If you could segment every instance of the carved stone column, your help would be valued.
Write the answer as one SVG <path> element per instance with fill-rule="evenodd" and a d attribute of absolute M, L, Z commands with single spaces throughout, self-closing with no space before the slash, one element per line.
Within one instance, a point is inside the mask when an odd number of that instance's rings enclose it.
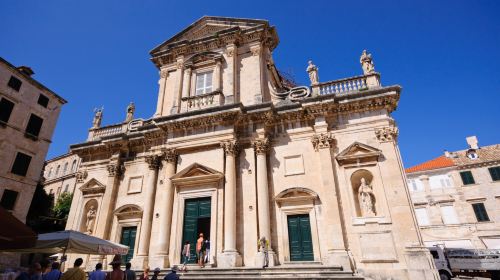
<path fill-rule="evenodd" d="M 238 48 L 235 43 L 229 43 L 226 48 L 227 59 L 226 60 L 229 79 L 227 81 L 227 85 L 224 86 L 226 90 L 225 91 L 226 104 L 234 103 L 238 101 L 237 92 L 237 54 Z"/>
<path fill-rule="evenodd" d="M 343 217 L 340 208 L 340 203 L 339 194 L 337 191 L 337 185 L 334 174 L 336 173 L 332 160 L 331 149 L 333 147 L 334 139 L 332 135 L 326 131 L 325 121 L 323 119 L 320 125 L 317 121 L 316 129 L 317 133 L 312 137 L 311 141 L 316 152 L 317 151 L 320 163 L 321 173 L 321 183 L 323 184 L 323 188 L 329 192 L 328 196 L 324 198 L 327 203 L 324 203 L 329 206 L 326 210 L 326 215 L 329 219 L 328 223 L 330 227 L 328 232 L 325 232 L 328 237 L 325 241 L 328 251 L 327 259 L 326 262 L 330 265 L 341 265 L 345 271 L 351 270 L 350 260 L 346 249 L 344 235 L 342 225 Z M 320 127 L 324 129 L 319 129 Z"/>
<path fill-rule="evenodd" d="M 151 267 L 157 267 L 166 268 L 170 267 L 169 256 L 169 250 L 171 231 L 172 212 L 173 206 L 174 187 L 170 179 L 175 174 L 176 170 L 177 152 L 173 149 L 168 149 L 164 151 L 163 157 L 165 170 L 164 183 L 158 190 L 161 194 L 159 204 L 159 216 L 158 241 L 158 250 Z"/>
<path fill-rule="evenodd" d="M 107 166 L 108 175 L 105 192 L 102 198 L 102 202 L 99 208 L 101 208 L 99 218 L 97 222 L 98 223 L 95 236 L 100 238 L 109 240 L 112 222 L 113 220 L 113 212 L 115 208 L 117 193 L 117 187 L 120 176 L 123 168 L 117 154 Z"/>
<path fill-rule="evenodd" d="M 161 70 L 160 72 L 159 89 L 158 99 L 157 104 L 157 108 L 155 113 L 154 116 L 161 116 L 163 113 L 163 107 L 165 99 L 166 82 L 169 75 L 168 71 L 166 70 Z"/>
<path fill-rule="evenodd" d="M 182 96 L 183 98 L 191 96 L 190 95 L 191 76 L 192 71 L 189 67 L 185 69 L 184 73 L 182 91 Z"/>
<path fill-rule="evenodd" d="M 174 111 L 170 113 L 177 113 L 180 111 L 182 92 L 183 83 L 184 67 L 184 59 L 181 55 L 177 60 L 176 65 L 176 72 L 175 70 L 176 82 L 174 88 L 174 99 L 172 111 Z"/>
<path fill-rule="evenodd" d="M 274 266 L 275 264 L 274 257 L 275 255 L 272 249 L 271 242 L 271 232 L 270 217 L 269 202 L 270 204 L 269 196 L 269 192 L 267 168 L 267 153 L 270 147 L 269 138 L 262 139 L 254 140 L 253 145 L 257 158 L 256 165 L 257 177 L 257 193 L 258 215 L 259 235 L 259 239 L 265 237 L 270 242 L 269 251 L 269 261 L 268 266 Z M 263 268 L 264 262 L 264 253 L 260 251 L 257 255 L 256 265 Z"/>
<path fill-rule="evenodd" d="M 147 176 L 147 182 L 145 188 L 145 198 L 144 203 L 142 220 L 141 221 L 140 240 L 136 258 L 134 258 L 135 267 L 144 267 L 148 265 L 148 260 L 151 231 L 154 207 L 154 200 L 156 188 L 158 174 L 158 170 L 161 160 L 161 156 L 157 155 L 152 155 L 145 158 L 148 164 L 149 170 Z"/>
<path fill-rule="evenodd" d="M 222 142 L 221 145 L 225 152 L 225 177 L 224 200 L 224 249 L 222 255 L 219 256 L 218 261 L 218 267 L 232 267 L 241 266 L 242 260 L 240 255 L 236 249 L 236 163 L 235 159 L 237 155 L 238 149 L 237 142 L 233 140 Z"/>
<path fill-rule="evenodd" d="M 217 91 L 222 89 L 221 76 L 222 63 L 220 59 L 219 58 L 216 62 L 216 65 L 214 70 L 213 79 L 214 91 Z"/>

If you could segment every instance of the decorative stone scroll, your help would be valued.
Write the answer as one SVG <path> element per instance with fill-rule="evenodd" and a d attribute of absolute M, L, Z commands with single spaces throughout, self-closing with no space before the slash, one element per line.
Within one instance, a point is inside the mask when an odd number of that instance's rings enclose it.
<path fill-rule="evenodd" d="M 148 164 L 148 168 L 151 170 L 158 169 L 161 163 L 161 155 L 150 155 L 145 158 L 145 160 Z"/>
<path fill-rule="evenodd" d="M 392 127 L 386 127 L 379 129 L 375 130 L 375 132 L 377 139 L 381 142 L 385 142 L 396 141 L 398 136 L 399 132 L 398 128 L 394 126 L 390 126 Z"/>
<path fill-rule="evenodd" d="M 258 139 L 253 142 L 253 146 L 256 153 L 257 154 L 266 154 L 270 147 L 269 138 L 265 138 L 263 139 Z"/>
<path fill-rule="evenodd" d="M 315 150 L 318 151 L 319 149 L 330 148 L 332 147 L 332 144 L 334 140 L 334 137 L 329 133 L 319 133 L 321 134 L 316 134 L 312 137 L 311 141 Z"/>
<path fill-rule="evenodd" d="M 75 175 L 77 183 L 83 183 L 86 178 L 87 178 L 88 174 L 89 173 L 85 170 L 83 170 L 76 172 L 76 175 Z"/>
<path fill-rule="evenodd" d="M 178 155 L 175 149 L 169 148 L 163 150 L 163 160 L 164 160 L 168 163 L 175 163 L 177 159 Z"/>
<path fill-rule="evenodd" d="M 111 163 L 107 165 L 108 176 L 112 177 L 121 175 L 122 174 L 124 170 L 124 166 L 118 163 Z"/>
<path fill-rule="evenodd" d="M 226 155 L 232 155 L 234 156 L 238 154 L 238 151 L 239 149 L 237 140 L 229 140 L 225 141 L 220 144 L 222 148 L 223 148 Z"/>

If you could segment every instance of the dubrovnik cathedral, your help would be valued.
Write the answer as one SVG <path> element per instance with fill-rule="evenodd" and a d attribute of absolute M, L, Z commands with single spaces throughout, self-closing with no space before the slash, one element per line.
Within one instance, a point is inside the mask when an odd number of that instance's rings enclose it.
<path fill-rule="evenodd" d="M 255 269 L 280 272 L 280 268 L 324 271 L 357 279 L 436 279 L 430 254 L 424 247 L 412 209 L 397 141 L 398 129 L 391 114 L 397 107 L 401 89 L 398 85 L 382 86 L 379 73 L 375 69 L 371 54 L 363 50 L 359 62 L 362 75 L 323 82 L 319 79 L 317 67 L 310 61 L 303 74 L 309 76 L 310 86 L 297 86 L 282 76 L 273 62 L 272 53 L 280 41 L 276 29 L 264 20 L 215 17 L 204 17 L 150 51 L 152 61 L 159 71 L 157 110 L 150 119 L 134 118 L 134 105 L 130 103 L 124 123 L 102 126 L 103 110 L 97 110 L 86 141 L 71 146 L 71 151 L 82 159 L 77 175 L 77 182 L 67 228 L 130 246 L 129 254 L 122 257 L 137 269 L 160 267 L 166 269 L 180 263 L 183 243 L 191 242 L 191 262 L 195 262 L 195 242 L 201 232 L 211 244 L 206 271 L 212 273 L 230 268 L 241 273 Z M 84 258 L 88 270 L 98 262 L 110 262 L 113 256 L 91 256 Z M 261 239 L 265 239 L 269 247 L 258 246 Z M 69 264 L 78 256 L 69 255 Z M 261 269 L 266 262 L 270 268 Z"/>

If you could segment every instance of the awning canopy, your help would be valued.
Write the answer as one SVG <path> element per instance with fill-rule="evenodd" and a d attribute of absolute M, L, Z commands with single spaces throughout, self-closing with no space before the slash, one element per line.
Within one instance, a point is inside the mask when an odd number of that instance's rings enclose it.
<path fill-rule="evenodd" d="M 2 221 L 0 228 L 0 250 L 18 249 L 21 248 L 31 247 L 35 246 L 36 241 L 37 237 L 34 231 L 19 220 L 6 210 L 0 206 L 0 221 Z"/>
<path fill-rule="evenodd" d="M 15 250 L 8 250 L 11 251 L 33 253 L 73 253 L 86 254 L 103 255 L 120 254 L 124 255 L 128 253 L 128 246 L 119 244 L 92 236 L 87 235 L 83 233 L 71 230 L 65 230 L 67 231 L 62 231 L 43 234 L 38 235 L 38 238 L 34 247 Z"/>

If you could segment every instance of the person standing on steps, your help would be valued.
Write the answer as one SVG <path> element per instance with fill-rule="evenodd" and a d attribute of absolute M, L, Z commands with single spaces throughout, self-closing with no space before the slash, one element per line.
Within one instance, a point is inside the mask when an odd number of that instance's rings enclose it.
<path fill-rule="evenodd" d="M 258 243 L 258 248 L 260 252 L 264 253 L 264 259 L 263 268 L 265 268 L 269 266 L 269 257 L 268 253 L 269 249 L 269 242 L 265 237 L 261 237 L 261 238 Z"/>
<path fill-rule="evenodd" d="M 164 278 L 164 280 L 179 280 L 180 278 L 178 274 L 177 276 L 178 267 L 175 265 L 174 265 L 171 270 L 171 272 L 167 274 Z"/>
<path fill-rule="evenodd" d="M 131 263 L 129 262 L 126 263 L 125 276 L 125 280 L 136 280 L 136 275 L 135 271 L 131 270 Z"/>
<path fill-rule="evenodd" d="M 197 260 L 199 267 L 202 268 L 204 267 L 203 256 L 204 258 L 203 250 L 202 250 L 204 246 L 204 240 L 203 233 L 200 233 L 196 244 L 196 248 Z"/>
<path fill-rule="evenodd" d="M 181 268 L 181 271 L 187 271 L 186 264 L 189 262 L 190 258 L 190 243 L 189 241 L 185 241 L 182 252 L 183 264 Z"/>
<path fill-rule="evenodd" d="M 204 261 L 205 263 L 209 263 L 210 261 L 210 241 L 211 240 L 207 239 L 205 241 L 205 256 Z"/>
<path fill-rule="evenodd" d="M 122 260 L 121 255 L 116 254 L 113 258 L 113 261 L 110 263 L 108 264 L 112 266 L 112 271 L 108 272 L 105 280 L 123 280 L 125 276 L 124 272 L 121 269 Z"/>
<path fill-rule="evenodd" d="M 159 269 L 158 267 L 154 269 L 153 275 L 151 279 L 152 280 L 158 280 L 158 278 L 160 271 L 160 267 Z"/>

